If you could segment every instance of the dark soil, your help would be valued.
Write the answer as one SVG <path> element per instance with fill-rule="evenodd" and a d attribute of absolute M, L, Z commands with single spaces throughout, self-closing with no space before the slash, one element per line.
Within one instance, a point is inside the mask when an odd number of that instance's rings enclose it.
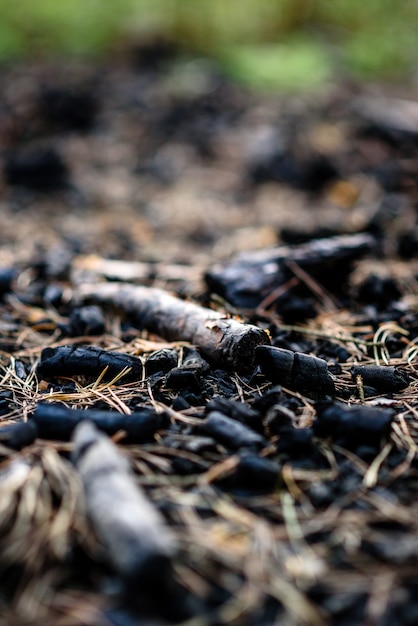
<path fill-rule="evenodd" d="M 76 625 L 301 625 L 370 626 L 415 625 L 417 621 L 418 552 L 417 491 L 418 402 L 416 369 L 418 326 L 418 103 L 400 90 L 337 84 L 319 94 L 288 96 L 253 94 L 234 84 L 207 62 L 170 62 L 167 54 L 155 64 L 150 56 L 108 65 L 40 65 L 3 68 L 0 74 L 1 213 L 0 260 L 0 608 L 2 623 Z M 141 489 L 174 537 L 177 551 L 160 569 L 156 561 L 137 576 L 114 563 L 92 517 L 74 456 L 72 434 L 84 414 L 113 440 Z M 235 369 L 198 341 L 185 340 L 184 319 L 174 320 L 174 330 L 160 337 L 147 309 L 147 321 L 123 302 L 101 298 L 100 285 L 120 282 L 161 288 L 184 300 L 259 327 L 264 338 Z"/>

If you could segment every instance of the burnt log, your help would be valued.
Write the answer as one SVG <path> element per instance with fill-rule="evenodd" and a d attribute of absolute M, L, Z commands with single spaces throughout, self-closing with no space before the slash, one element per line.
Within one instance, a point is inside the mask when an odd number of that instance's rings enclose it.
<path fill-rule="evenodd" d="M 256 307 L 275 289 L 290 279 L 293 275 L 291 264 L 295 264 L 314 277 L 318 277 L 324 286 L 331 289 L 337 286 L 341 287 L 348 274 L 352 263 L 373 248 L 375 241 L 369 234 L 359 234 L 338 236 L 320 239 L 296 246 L 279 246 L 275 248 L 241 253 L 226 264 L 218 264 L 209 269 L 205 275 L 206 284 L 211 291 L 220 295 L 234 306 L 251 309 Z"/>
<path fill-rule="evenodd" d="M 257 345 L 268 344 L 269 340 L 267 333 L 253 325 L 243 323 L 235 319 L 227 317 L 218 312 L 175 297 L 161 289 L 125 284 L 107 283 L 109 284 L 82 284 L 75 293 L 76 298 L 119 307 L 131 317 L 139 328 L 150 330 L 168 341 L 187 341 L 199 348 L 204 354 L 219 364 L 238 370 L 248 370 L 253 362 L 254 350 Z"/>
<path fill-rule="evenodd" d="M 174 539 L 159 512 L 136 483 L 129 469 L 128 463 L 107 436 L 99 432 L 91 422 L 83 421 L 75 430 L 73 439 L 74 445 L 72 459 L 81 477 L 85 493 L 86 509 L 95 531 L 103 546 L 106 559 L 128 588 L 144 596 L 161 593 L 170 585 L 172 573 L 171 564 L 176 548 Z"/>

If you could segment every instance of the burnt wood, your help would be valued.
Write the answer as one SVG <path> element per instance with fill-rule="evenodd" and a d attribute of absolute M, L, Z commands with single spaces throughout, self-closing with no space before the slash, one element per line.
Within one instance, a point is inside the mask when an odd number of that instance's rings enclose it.
<path fill-rule="evenodd" d="M 154 332 L 169 341 L 186 341 L 195 345 L 207 356 L 222 365 L 242 371 L 252 366 L 255 347 L 262 344 L 269 344 L 268 334 L 254 325 L 243 323 L 235 319 L 227 317 L 218 312 L 175 297 L 158 288 L 150 288 L 128 284 L 83 284 L 74 292 L 78 299 L 116 306 L 132 316 L 139 327 Z"/>

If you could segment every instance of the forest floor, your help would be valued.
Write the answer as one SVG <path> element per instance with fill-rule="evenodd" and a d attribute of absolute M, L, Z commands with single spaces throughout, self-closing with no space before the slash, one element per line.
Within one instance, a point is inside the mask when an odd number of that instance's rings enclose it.
<path fill-rule="evenodd" d="M 416 624 L 418 573 L 417 481 L 418 403 L 416 363 L 418 328 L 418 104 L 407 89 L 340 83 L 311 95 L 258 95 L 227 80 L 206 60 L 170 64 L 156 51 L 116 65 L 56 64 L 3 68 L 0 74 L 1 217 L 0 246 L 0 458 L 0 566 L 4 574 L 0 588 L 0 614 L 3 624 L 113 625 L 182 623 L 191 626 L 300 625 L 383 626 Z M 172 532 L 178 549 L 171 562 L 174 590 L 158 577 L 146 597 L 106 558 L 106 542 L 88 515 L 89 505 L 77 468 L 71 461 L 72 440 L 42 431 L 36 407 L 47 402 L 58 407 L 131 413 L 148 407 L 164 417 L 150 439 L 124 443 L 123 428 L 112 435 L 118 450 L 127 458 L 135 480 Z M 109 281 L 163 288 L 182 299 L 257 326 L 278 352 L 260 349 L 238 368 L 232 369 L 183 336 L 163 336 L 114 307 L 96 307 L 79 296 L 86 284 L 96 286 Z M 141 358 L 145 373 L 139 381 L 106 381 L 101 372 L 44 373 L 45 349 L 66 346 L 93 346 Z M 38 429 L 28 441 L 20 440 L 14 425 L 35 424 Z M 301 372 L 274 363 L 296 352 Z M 315 361 L 304 363 L 302 355 L 323 359 L 326 373 L 316 376 Z M 230 419 L 244 428 L 234 439 L 228 431 Z M 210 425 L 220 414 L 227 418 L 224 428 Z"/>

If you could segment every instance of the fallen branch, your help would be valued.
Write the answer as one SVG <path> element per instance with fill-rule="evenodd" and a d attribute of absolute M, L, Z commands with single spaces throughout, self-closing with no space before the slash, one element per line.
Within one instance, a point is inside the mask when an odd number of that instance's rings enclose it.
<path fill-rule="evenodd" d="M 275 248 L 241 253 L 225 264 L 217 264 L 206 272 L 205 279 L 209 289 L 218 294 L 234 306 L 245 308 L 256 308 L 274 290 L 293 277 L 292 266 L 296 265 L 313 276 L 319 275 L 322 281 L 330 281 L 341 285 L 346 277 L 351 264 L 373 248 L 375 241 L 368 233 L 359 233 L 314 240 L 298 246 L 279 246 Z"/>
<path fill-rule="evenodd" d="M 82 284 L 75 293 L 76 298 L 102 304 L 110 304 L 120 308 L 133 318 L 139 327 L 156 333 L 168 341 L 186 341 L 193 344 L 209 357 L 220 364 L 239 370 L 247 369 L 253 364 L 255 346 L 269 343 L 268 335 L 256 326 L 242 323 L 234 319 L 225 317 L 218 312 L 177 298 L 160 289 L 126 284 L 106 283 L 102 284 Z"/>
<path fill-rule="evenodd" d="M 201 276 L 201 271 L 200 267 L 178 264 L 151 263 L 127 261 L 103 258 L 95 255 L 90 255 L 86 256 L 78 256 L 74 261 L 72 269 L 72 280 L 73 284 L 96 280 L 101 277 L 114 281 L 131 282 L 155 281 L 157 279 L 174 282 L 196 280 Z"/>
<path fill-rule="evenodd" d="M 73 460 L 80 474 L 84 486 L 87 512 L 100 539 L 103 544 L 107 559 L 114 569 L 129 586 L 136 587 L 137 592 L 146 590 L 150 592 L 165 588 L 171 576 L 171 560 L 175 551 L 175 542 L 158 511 L 136 484 L 129 470 L 128 463 L 107 436 L 99 432 L 92 422 L 85 420 L 76 427 L 73 439 L 74 443 Z"/>

